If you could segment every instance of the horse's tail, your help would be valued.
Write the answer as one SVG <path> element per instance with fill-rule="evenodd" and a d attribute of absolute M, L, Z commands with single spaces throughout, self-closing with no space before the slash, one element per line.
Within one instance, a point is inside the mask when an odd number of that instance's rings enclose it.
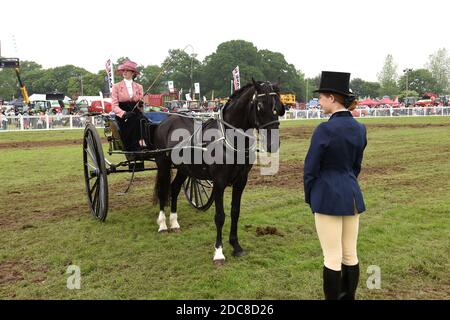
<path fill-rule="evenodd" d="M 171 189 L 170 189 L 172 177 L 172 171 L 170 162 L 168 162 L 168 166 L 165 162 L 163 166 L 158 166 L 157 175 L 155 182 L 154 190 L 153 195 L 153 204 L 156 205 L 159 203 L 160 199 L 164 202 L 163 207 L 169 204 Z"/>

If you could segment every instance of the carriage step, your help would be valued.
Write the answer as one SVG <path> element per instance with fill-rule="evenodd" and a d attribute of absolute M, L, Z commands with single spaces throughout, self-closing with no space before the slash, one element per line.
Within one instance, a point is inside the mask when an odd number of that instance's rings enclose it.
<path fill-rule="evenodd" d="M 144 162 L 138 162 L 136 163 L 130 163 L 129 166 L 129 170 L 132 171 L 136 172 L 140 171 L 144 171 L 145 167 L 144 166 Z"/>

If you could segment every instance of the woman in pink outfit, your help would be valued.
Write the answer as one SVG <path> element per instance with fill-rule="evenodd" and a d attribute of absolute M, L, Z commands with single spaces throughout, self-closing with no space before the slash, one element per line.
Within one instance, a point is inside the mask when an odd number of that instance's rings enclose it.
<path fill-rule="evenodd" d="M 135 83 L 134 79 L 139 73 L 136 63 L 126 59 L 118 68 L 118 72 L 123 76 L 123 80 L 115 84 L 112 89 L 112 109 L 116 116 L 116 119 L 120 129 L 122 139 L 125 145 L 126 151 L 136 151 L 141 150 L 143 145 L 144 145 L 141 134 L 141 121 L 147 122 L 146 117 L 142 114 L 143 102 L 143 89 L 142 85 Z"/>

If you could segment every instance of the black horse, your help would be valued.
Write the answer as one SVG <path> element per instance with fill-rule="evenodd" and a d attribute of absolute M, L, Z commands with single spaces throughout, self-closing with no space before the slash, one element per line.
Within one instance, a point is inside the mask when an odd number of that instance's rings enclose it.
<path fill-rule="evenodd" d="M 222 250 L 222 229 L 225 218 L 223 202 L 224 191 L 227 186 L 232 186 L 231 227 L 229 241 L 233 248 L 233 256 L 241 256 L 245 254 L 238 241 L 237 231 L 240 209 L 241 197 L 247 182 L 248 175 L 253 165 L 252 155 L 255 151 L 255 139 L 253 135 L 253 128 L 265 133 L 267 144 L 264 149 L 268 152 L 277 152 L 279 144 L 278 132 L 279 124 L 278 117 L 284 115 L 284 107 L 280 101 L 278 85 L 267 82 L 257 82 L 253 81 L 235 92 L 219 113 L 219 119 L 211 119 L 199 125 L 194 119 L 180 115 L 172 115 L 157 127 L 154 134 L 154 144 L 157 149 L 175 148 L 171 152 L 159 154 L 155 159 L 158 169 L 155 187 L 155 200 L 159 200 L 160 212 L 157 221 L 159 225 L 159 232 L 167 231 L 166 218 L 163 209 L 171 198 L 171 212 L 170 216 L 171 230 L 179 230 L 180 227 L 177 220 L 177 200 L 182 184 L 188 176 L 200 179 L 213 180 L 213 194 L 215 202 L 215 222 L 217 230 L 214 260 L 214 264 L 222 264 L 225 259 Z M 171 170 L 173 164 L 177 170 L 176 176 L 171 184 Z M 204 156 L 208 151 L 215 161 L 206 161 Z M 233 143 L 240 139 L 245 138 L 245 145 Z M 212 130 L 218 134 L 206 136 L 207 130 Z M 174 161 L 174 152 L 183 159 Z M 271 140 L 272 133 L 276 133 L 276 139 Z M 230 130 L 234 133 L 232 138 L 228 137 Z M 179 137 L 185 137 L 180 144 Z"/>

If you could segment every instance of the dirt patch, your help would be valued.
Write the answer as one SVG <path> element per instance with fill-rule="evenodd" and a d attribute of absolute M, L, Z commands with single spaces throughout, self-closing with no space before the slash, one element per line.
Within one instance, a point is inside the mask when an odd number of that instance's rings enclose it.
<path fill-rule="evenodd" d="M 379 123 L 375 124 L 365 123 L 365 126 L 369 128 L 423 128 L 440 127 L 444 127 L 449 125 L 443 124 L 429 124 L 431 123 L 425 124 L 381 124 Z"/>
<path fill-rule="evenodd" d="M 275 175 L 261 175 L 260 172 L 261 167 L 257 166 L 257 165 L 253 167 L 249 175 L 248 181 L 248 185 L 255 186 L 266 186 L 279 187 L 289 189 L 294 189 L 303 190 L 303 177 L 304 165 L 303 161 L 291 161 L 287 162 L 281 162 L 278 171 Z M 358 180 L 364 181 L 373 176 L 384 176 L 388 177 L 389 175 L 398 173 L 404 171 L 404 167 L 396 165 L 392 166 L 363 166 L 359 175 Z"/>
<path fill-rule="evenodd" d="M 280 140 L 282 141 L 288 139 L 310 139 L 314 129 L 314 127 L 307 126 L 298 126 L 300 127 L 282 128 L 280 131 Z"/>
<path fill-rule="evenodd" d="M 80 195 L 81 199 L 69 205 L 61 207 L 48 209 L 40 200 L 38 206 L 30 207 L 23 203 L 15 204 L 7 208 L 0 215 L 0 229 L 9 229 L 22 230 L 36 228 L 36 223 L 44 220 L 49 221 L 53 221 L 68 217 L 85 216 L 91 215 L 88 205 L 83 181 L 79 189 L 73 191 Z M 128 181 L 118 181 L 109 184 L 109 211 L 125 208 L 131 209 L 136 207 L 140 207 L 144 203 L 151 203 L 154 181 L 152 177 L 135 177 L 133 184 L 129 192 L 121 197 L 116 194 L 125 190 L 128 185 Z M 36 204 L 42 196 L 33 194 L 27 196 L 28 203 Z M 57 194 L 54 188 L 50 188 L 46 193 L 46 197 L 51 198 Z M 148 189 L 144 189 L 144 193 L 135 191 L 135 187 L 148 185 Z M 22 194 L 22 191 L 11 190 L 6 193 L 13 196 Z M 44 191 L 48 189 L 43 186 Z"/>
<path fill-rule="evenodd" d="M 284 233 L 283 235 L 277 228 L 268 226 L 266 227 L 257 227 L 256 230 L 256 235 L 259 236 L 274 235 L 282 237 L 284 237 Z"/>
<path fill-rule="evenodd" d="M 274 175 L 261 175 L 260 171 L 261 167 L 256 165 L 252 169 L 249 175 L 248 181 L 248 185 L 266 186 L 270 186 L 279 187 L 290 189 L 297 189 L 301 186 L 303 189 L 303 162 L 299 161 L 293 161 L 289 162 L 281 162 L 279 168 L 278 172 Z"/>
<path fill-rule="evenodd" d="M 52 147 L 67 146 L 71 146 L 75 145 L 80 146 L 82 145 L 83 141 L 82 139 L 70 139 L 66 140 L 62 140 L 44 141 L 26 141 L 16 142 L 0 143 L 0 150 L 9 149 L 28 149 L 33 148 Z M 101 138 L 103 144 L 107 142 L 106 138 Z"/>
<path fill-rule="evenodd" d="M 27 274 L 34 273 L 38 274 L 30 280 L 35 283 L 40 282 L 44 282 L 46 279 L 45 275 L 48 271 L 48 267 L 39 267 L 35 266 L 29 261 L 17 261 L 7 261 L 0 263 L 0 285 L 11 284 L 16 283 L 25 279 Z"/>
<path fill-rule="evenodd" d="M 389 176 L 389 175 L 405 171 L 405 167 L 404 167 L 397 165 L 391 165 L 389 166 L 363 166 L 359 175 L 358 180 L 365 180 L 369 178 L 371 176 L 377 175 L 378 176 Z"/>

